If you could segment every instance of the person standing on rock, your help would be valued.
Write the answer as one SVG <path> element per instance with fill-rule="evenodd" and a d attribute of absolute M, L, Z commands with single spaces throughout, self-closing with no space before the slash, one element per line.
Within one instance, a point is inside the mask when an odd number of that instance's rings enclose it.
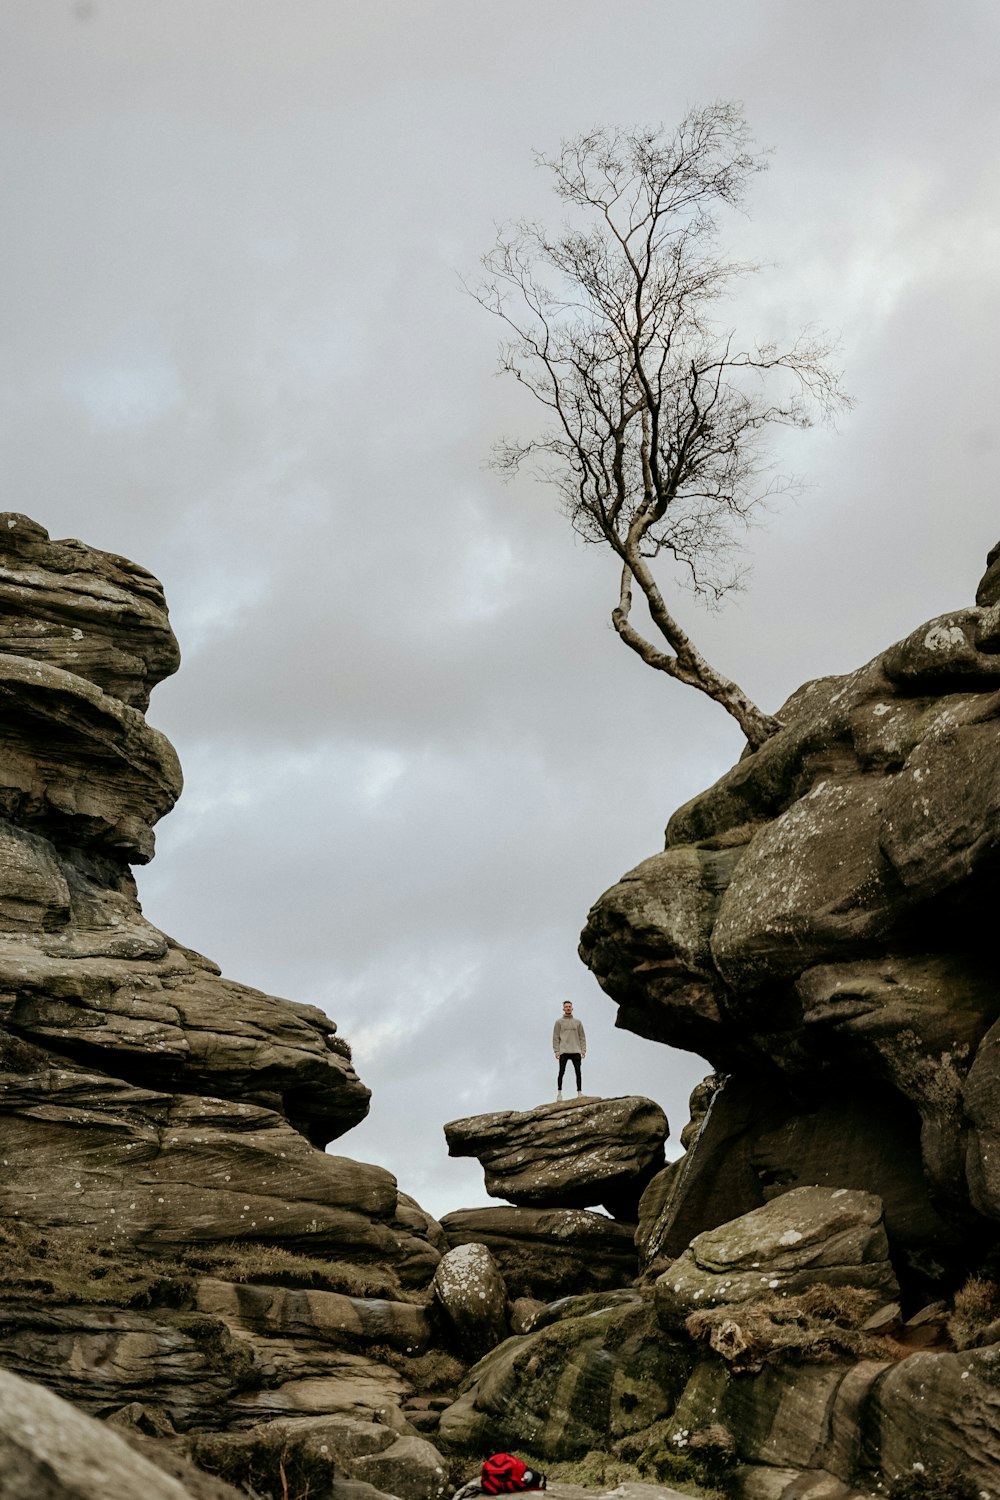
<path fill-rule="evenodd" d="M 567 1063 L 572 1063 L 576 1077 L 577 1097 L 582 1095 L 581 1063 L 586 1054 L 586 1038 L 582 1022 L 574 1017 L 572 1001 L 563 1001 L 562 1014 L 556 1021 L 553 1032 L 553 1049 L 559 1064 L 557 1083 L 557 1102 L 563 1101 L 562 1086 Z"/>

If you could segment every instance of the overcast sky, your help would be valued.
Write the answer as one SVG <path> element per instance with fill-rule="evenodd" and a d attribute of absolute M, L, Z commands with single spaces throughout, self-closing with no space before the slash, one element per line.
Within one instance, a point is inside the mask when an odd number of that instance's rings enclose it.
<path fill-rule="evenodd" d="M 733 250 L 775 263 L 741 298 L 739 325 L 764 336 L 814 321 L 838 332 L 854 413 L 785 445 L 781 455 L 811 486 L 752 536 L 751 587 L 716 617 L 681 599 L 683 620 L 711 657 L 770 710 L 806 677 L 851 669 L 926 618 L 969 602 L 998 535 L 996 366 L 1000 299 L 1000 10 L 993 0 L 686 0 L 49 0 L 0 0 L 0 149 L 5 227 L 0 244 L 0 433 L 6 509 L 24 510 L 51 531 L 134 557 L 163 580 L 184 659 L 179 675 L 156 690 L 148 718 L 176 744 L 188 785 L 139 884 L 148 918 L 243 982 L 324 1007 L 354 1046 L 358 1071 L 375 1093 L 370 1118 L 333 1148 L 387 1166 L 434 1213 L 487 1202 L 476 1163 L 448 1161 L 441 1126 L 449 1118 L 552 1098 L 551 1021 L 570 997 L 589 1033 L 587 1091 L 655 1097 L 678 1136 L 701 1062 L 613 1029 L 614 1009 L 575 955 L 588 905 L 624 871 L 659 848 L 667 815 L 737 758 L 742 740 L 721 710 L 640 665 L 609 630 L 616 580 L 612 559 L 575 541 L 551 494 L 527 480 L 505 488 L 484 466 L 496 437 L 532 429 L 531 406 L 494 376 L 497 327 L 459 288 L 505 218 L 560 215 L 531 154 L 596 124 L 676 123 L 690 105 L 737 98 L 773 164 L 730 232 Z"/>

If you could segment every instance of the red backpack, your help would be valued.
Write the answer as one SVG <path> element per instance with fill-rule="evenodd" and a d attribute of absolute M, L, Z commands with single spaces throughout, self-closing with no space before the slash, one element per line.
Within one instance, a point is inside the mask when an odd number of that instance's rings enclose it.
<path fill-rule="evenodd" d="M 499 1453 L 493 1455 L 485 1461 L 482 1467 L 481 1483 L 483 1491 L 491 1495 L 507 1492 L 542 1490 L 546 1489 L 546 1476 L 538 1471 L 528 1468 L 521 1459 L 511 1454 Z"/>

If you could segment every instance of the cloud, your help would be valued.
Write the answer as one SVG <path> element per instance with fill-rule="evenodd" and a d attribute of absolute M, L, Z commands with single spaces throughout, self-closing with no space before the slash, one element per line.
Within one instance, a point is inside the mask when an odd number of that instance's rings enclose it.
<path fill-rule="evenodd" d="M 645 1091 L 667 1107 L 677 1137 L 700 1062 L 614 1030 L 614 1010 L 574 954 L 588 905 L 624 871 L 659 847 L 667 815 L 737 758 L 741 739 L 718 708 L 651 674 L 619 645 L 607 623 L 617 581 L 612 560 L 574 540 L 550 493 L 526 480 L 506 489 L 484 466 L 494 439 L 536 421 L 530 400 L 494 377 L 496 328 L 459 288 L 505 218 L 559 215 L 530 154 L 595 123 L 674 122 L 692 102 L 739 97 L 773 164 L 726 233 L 734 251 L 775 265 L 745 287 L 733 317 L 749 331 L 780 332 L 811 320 L 840 331 L 848 385 L 860 401 L 839 429 L 784 437 L 779 456 L 812 486 L 748 537 L 755 571 L 748 590 L 715 617 L 681 595 L 678 611 L 708 655 L 772 709 L 805 677 L 850 669 L 927 616 L 969 600 L 998 527 L 992 477 L 999 434 L 992 399 L 998 302 L 997 9 L 985 0 L 943 8 L 914 1 L 689 5 L 516 0 L 492 9 L 455 0 L 331 8 L 325 0 L 99 1 L 83 25 L 70 6 L 15 0 L 7 7 L 0 112 L 7 231 L 0 249 L 0 423 L 8 501 L 51 529 L 133 557 L 164 580 L 185 663 L 154 695 L 149 718 L 177 743 L 188 786 L 139 882 L 150 919 L 221 961 L 232 977 L 323 1006 L 353 1041 L 373 1113 L 338 1149 L 381 1160 L 436 1211 L 484 1200 L 478 1168 L 446 1159 L 441 1124 L 459 1114 L 536 1103 L 552 1090 L 548 1034 L 560 998 L 572 997 L 593 1035 L 587 1081 L 601 1093 Z"/>

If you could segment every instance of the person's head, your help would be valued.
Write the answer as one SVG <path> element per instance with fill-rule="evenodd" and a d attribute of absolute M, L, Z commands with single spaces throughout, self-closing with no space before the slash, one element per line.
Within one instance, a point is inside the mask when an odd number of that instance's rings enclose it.
<path fill-rule="evenodd" d="M 567 1000 L 563 1002 L 563 1014 L 568 1017 L 572 1016 L 573 1010 L 573 1005 L 571 1001 Z"/>

